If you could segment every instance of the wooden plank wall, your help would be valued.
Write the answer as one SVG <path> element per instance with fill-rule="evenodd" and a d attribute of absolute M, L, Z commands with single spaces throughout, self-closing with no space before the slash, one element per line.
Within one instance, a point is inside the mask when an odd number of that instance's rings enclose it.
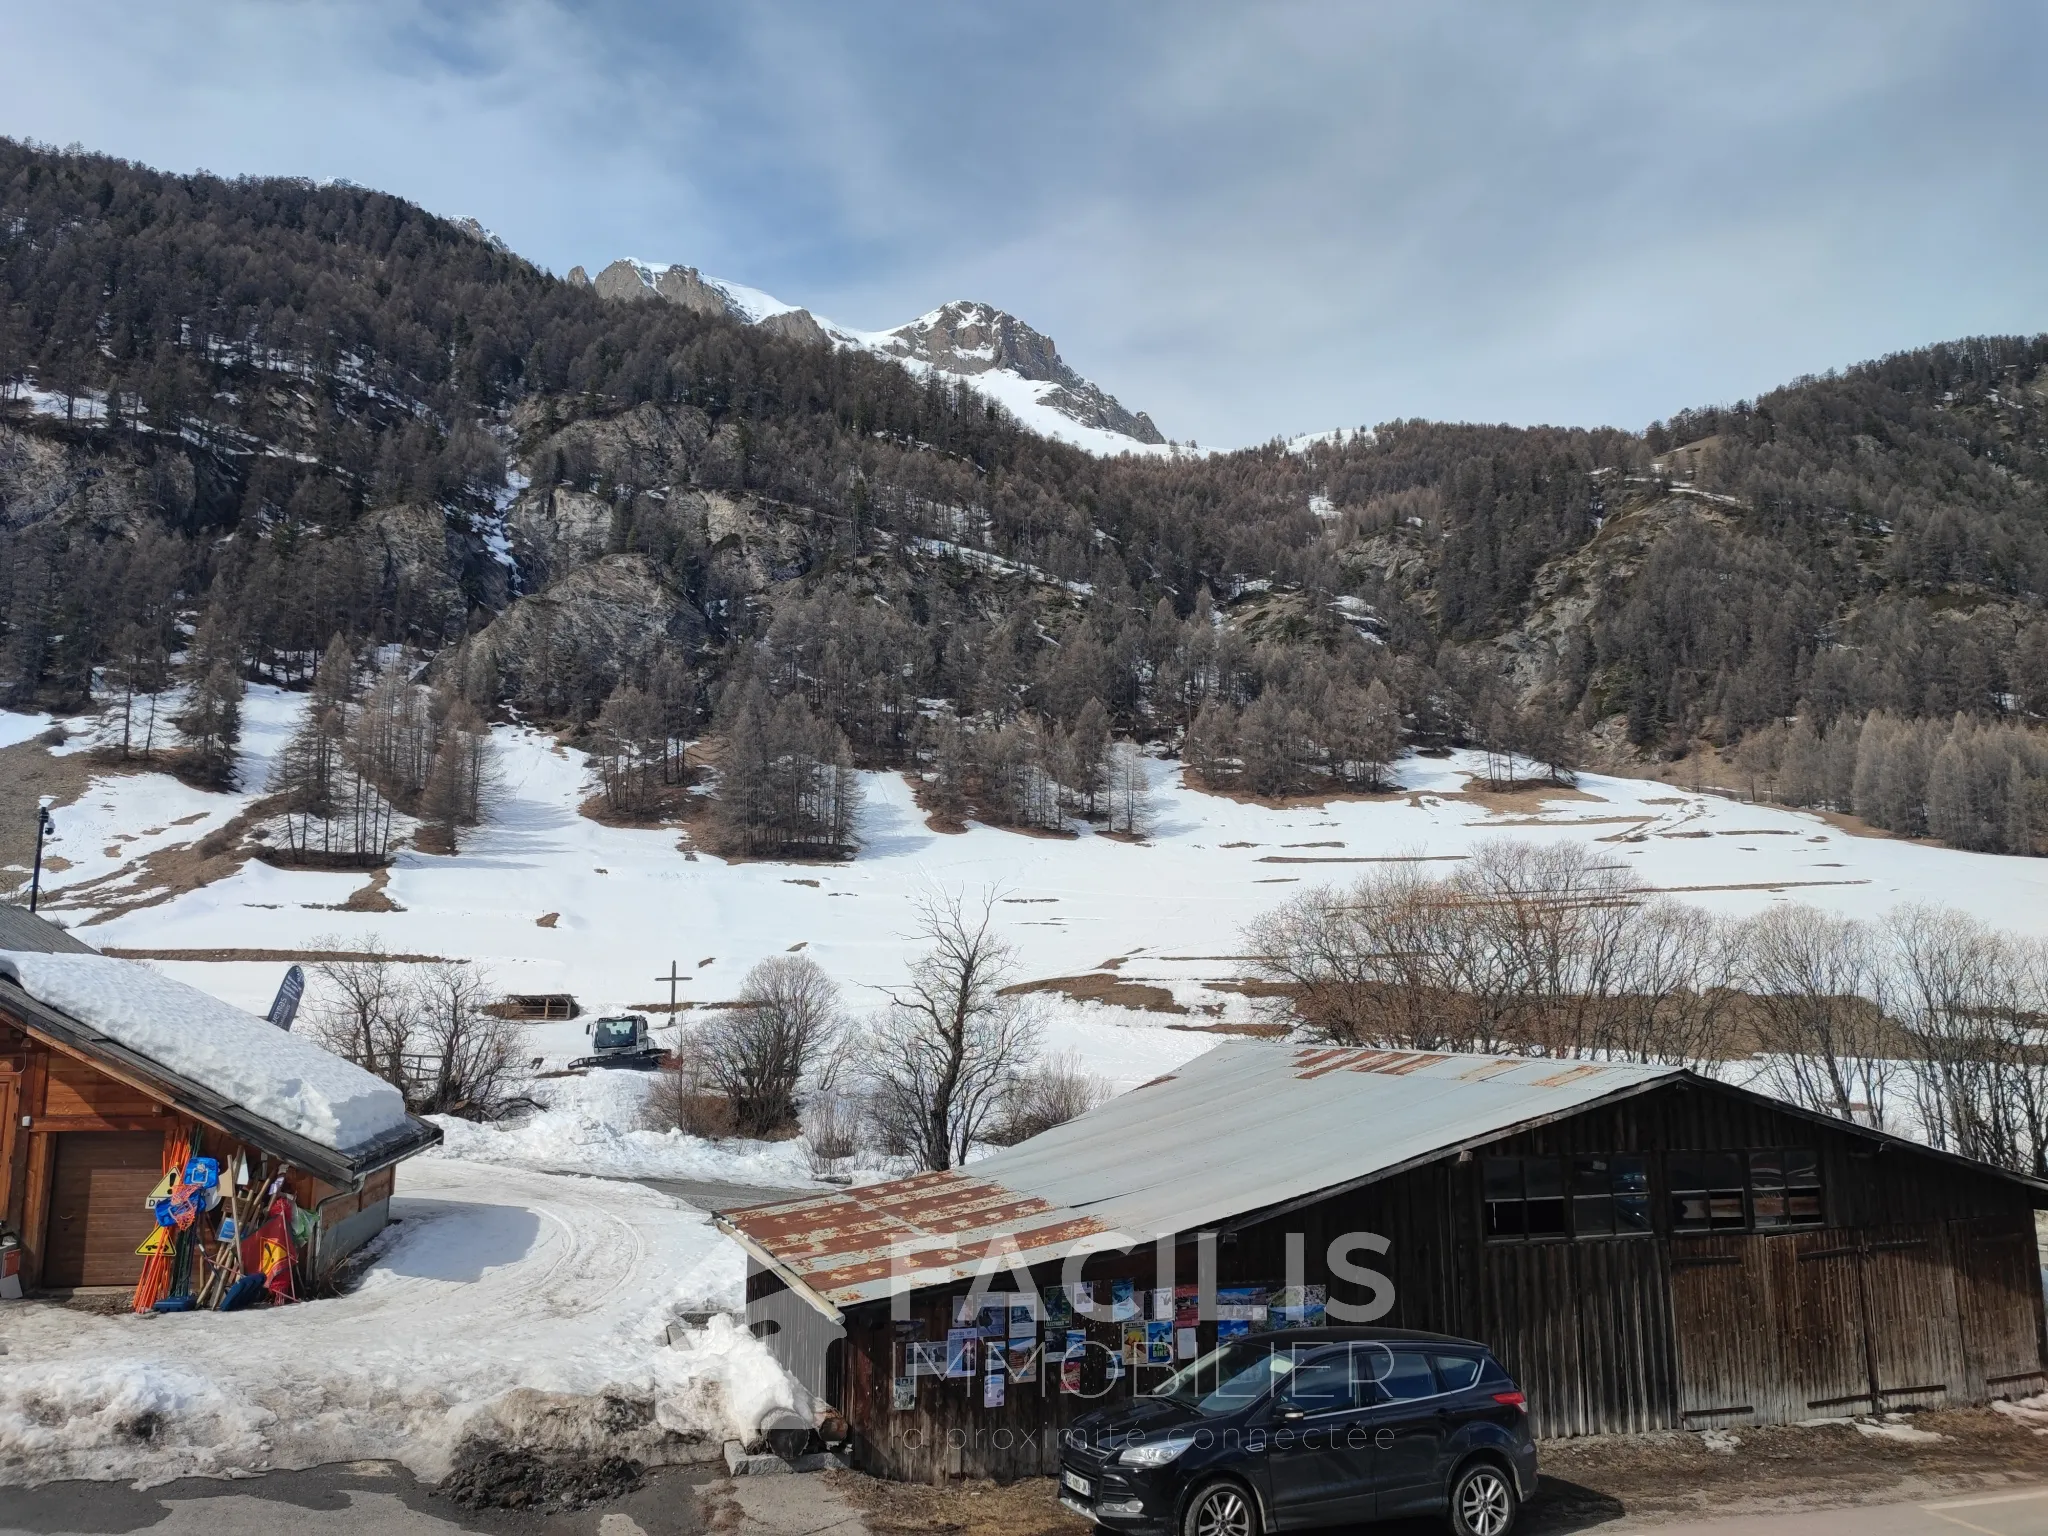
<path fill-rule="evenodd" d="M 1391 1240 L 1384 1258 L 1357 1257 L 1395 1280 L 1396 1302 L 1382 1323 L 1485 1340 L 1529 1393 L 1534 1426 L 1541 1435 L 1629 1432 L 1811 1417 L 1907 1403 L 1978 1400 L 2039 1389 L 2048 1353 L 2028 1194 L 2008 1181 L 1706 1087 L 1666 1089 L 1504 1138 L 1483 1153 L 1546 1155 L 1642 1153 L 1651 1163 L 1655 1232 L 1650 1236 L 1494 1245 L 1483 1240 L 1479 1159 L 1446 1159 L 1227 1233 L 1217 1250 L 1219 1284 L 1284 1282 L 1288 1233 L 1301 1233 L 1308 1280 L 1349 1301 L 1368 1299 L 1329 1277 L 1325 1261 L 1331 1238 L 1372 1231 Z M 955 1475 L 1007 1477 L 1038 1471 L 1058 1429 L 1077 1414 L 1129 1394 L 1130 1380 L 1100 1400 L 1013 1388 L 1003 1410 L 981 1410 L 978 1382 L 922 1383 L 916 1411 L 897 1415 L 889 1406 L 895 1342 L 884 1304 L 849 1315 L 843 1402 L 868 1471 L 921 1481 Z M 1778 1234 L 1673 1234 L 1663 1160 L 1670 1151 L 1813 1146 L 1823 1169 L 1826 1226 Z M 1155 1282 L 1150 1248 L 1090 1261 L 1086 1277 L 1132 1276 L 1140 1290 Z M 932 1337 L 942 1338 L 951 1294 L 915 1298 Z M 1194 1281 L 1192 1247 L 1182 1246 L 1180 1280 Z M 1039 1285 L 1059 1283 L 1048 1266 L 1034 1273 Z"/>
<path fill-rule="evenodd" d="M 213 1128 L 200 1126 L 138 1088 L 104 1072 L 91 1062 L 50 1047 L 0 1015 L 0 1109 L 7 1110 L 0 1131 L 0 1217 L 21 1235 L 24 1247 L 24 1281 L 31 1287 L 40 1282 L 56 1136 L 69 1132 L 116 1131 L 160 1131 L 168 1141 L 199 1129 L 207 1154 L 226 1160 L 245 1155 L 253 1171 L 262 1165 L 263 1154 Z M 387 1168 L 366 1181 L 363 1191 L 330 1201 L 322 1212 L 322 1228 L 331 1228 L 393 1194 L 395 1171 Z M 295 1169 L 287 1181 L 296 1201 L 310 1210 L 336 1192 L 334 1187 Z"/>

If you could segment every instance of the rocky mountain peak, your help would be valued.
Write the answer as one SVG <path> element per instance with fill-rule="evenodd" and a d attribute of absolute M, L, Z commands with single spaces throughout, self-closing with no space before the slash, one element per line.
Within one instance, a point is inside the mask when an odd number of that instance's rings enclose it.
<path fill-rule="evenodd" d="M 695 267 L 621 259 L 606 265 L 592 281 L 579 266 L 570 280 L 591 281 L 600 297 L 621 301 L 667 300 L 699 313 L 729 317 L 801 341 L 862 348 L 906 364 L 965 379 L 999 399 L 1031 427 L 1052 436 L 1067 436 L 1099 451 L 1117 451 L 1137 445 L 1165 445 L 1166 439 L 1146 414 L 1129 410 L 1111 395 L 1076 372 L 1061 357 L 1052 339 L 1013 315 L 988 304 L 956 299 L 894 330 L 866 334 L 837 325 L 759 291 L 703 274 Z M 1091 429 L 1094 435 L 1070 433 L 1068 423 Z"/>
<path fill-rule="evenodd" d="M 1008 369 L 1027 379 L 1071 385 L 1084 382 L 1061 358 L 1052 339 L 1005 311 L 978 302 L 955 300 L 885 335 L 884 346 L 948 372 L 970 375 L 994 369 Z"/>
<path fill-rule="evenodd" d="M 970 378 L 999 370 L 1051 388 L 1037 391 L 1038 400 L 1083 425 L 1126 436 L 1147 444 L 1163 444 L 1165 439 L 1145 413 L 1134 413 L 1065 363 L 1052 339 L 1006 311 L 984 303 L 957 299 L 875 339 L 876 349 L 915 360 L 940 371 Z"/>

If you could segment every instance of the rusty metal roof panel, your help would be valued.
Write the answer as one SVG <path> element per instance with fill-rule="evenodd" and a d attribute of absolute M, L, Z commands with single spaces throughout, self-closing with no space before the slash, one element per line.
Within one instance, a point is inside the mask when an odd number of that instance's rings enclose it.
<path fill-rule="evenodd" d="M 1044 1134 L 956 1170 L 724 1213 L 722 1220 L 791 1277 L 837 1308 L 972 1275 L 992 1241 L 1007 1242 L 1027 1262 L 1050 1257 L 1081 1237 L 1117 1245 L 1197 1230 L 1388 1171 L 1679 1074 L 1677 1068 L 1388 1050 L 1312 1048 L 1249 1039 L 1221 1045 L 1170 1074 Z"/>

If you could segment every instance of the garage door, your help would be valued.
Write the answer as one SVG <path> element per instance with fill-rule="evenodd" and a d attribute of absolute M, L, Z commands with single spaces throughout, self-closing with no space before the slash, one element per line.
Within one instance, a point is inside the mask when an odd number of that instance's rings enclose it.
<path fill-rule="evenodd" d="M 57 1135 L 46 1244 L 41 1283 L 48 1288 L 133 1285 L 139 1277 L 144 1261 L 133 1252 L 155 1224 L 144 1202 L 162 1175 L 163 1134 L 66 1132 Z"/>

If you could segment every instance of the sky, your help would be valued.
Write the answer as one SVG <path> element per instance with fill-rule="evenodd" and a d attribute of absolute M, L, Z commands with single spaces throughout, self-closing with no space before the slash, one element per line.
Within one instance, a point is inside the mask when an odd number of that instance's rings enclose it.
<path fill-rule="evenodd" d="M 690 264 L 865 330 L 896 325 L 955 297 L 999 304 L 1053 337 L 1069 362 L 1175 437 L 1220 446 L 1405 417 L 1640 427 L 1679 408 L 1745 398 L 1801 375 L 1957 335 L 2048 331 L 2048 9 L 2035 3 L 1497 4 L 1079 3 L 563 3 L 557 0 L 173 0 L 88 6 L 0 0 L 0 133 L 105 151 L 170 170 L 348 179 L 483 221 L 522 254 L 558 273 L 627 255 Z"/>

